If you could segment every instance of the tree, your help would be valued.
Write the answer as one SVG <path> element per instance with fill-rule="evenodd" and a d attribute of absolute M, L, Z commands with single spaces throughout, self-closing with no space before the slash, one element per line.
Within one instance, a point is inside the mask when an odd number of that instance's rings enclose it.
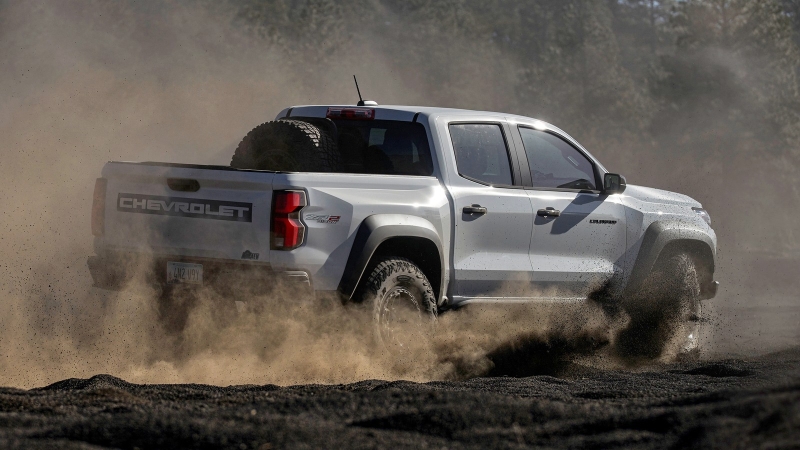
<path fill-rule="evenodd" d="M 665 106 L 654 123 L 654 133 L 670 138 L 683 136 L 680 140 L 688 140 L 720 149 L 746 151 L 761 143 L 768 143 L 768 147 L 777 150 L 788 144 L 796 146 L 800 137 L 800 92 L 796 72 L 800 64 L 800 54 L 794 41 L 791 24 L 775 0 L 690 0 L 681 4 L 670 24 L 677 35 L 676 52 L 661 59 L 665 74 L 654 93 Z"/>

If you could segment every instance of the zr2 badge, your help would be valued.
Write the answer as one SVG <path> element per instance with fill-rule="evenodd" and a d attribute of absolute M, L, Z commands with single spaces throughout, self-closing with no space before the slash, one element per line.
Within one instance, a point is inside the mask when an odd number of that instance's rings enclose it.
<path fill-rule="evenodd" d="M 305 220 L 318 223 L 330 224 L 334 224 L 339 222 L 341 216 L 335 215 L 320 215 L 311 214 L 304 216 Z"/>

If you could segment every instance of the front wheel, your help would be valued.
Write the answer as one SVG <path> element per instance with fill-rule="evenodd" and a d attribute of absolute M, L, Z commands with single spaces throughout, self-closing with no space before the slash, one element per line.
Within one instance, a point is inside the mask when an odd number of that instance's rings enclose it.
<path fill-rule="evenodd" d="M 435 294 L 425 274 L 410 260 L 398 257 L 389 257 L 381 260 L 372 270 L 362 291 L 361 299 L 368 304 L 372 303 L 374 335 L 380 345 L 392 352 L 399 353 L 409 352 L 412 346 L 417 345 L 430 338 L 431 327 L 437 320 L 437 310 Z"/>
<path fill-rule="evenodd" d="M 696 266 L 692 258 L 684 254 L 679 254 L 659 262 L 645 281 L 639 293 L 625 303 L 625 309 L 631 319 L 628 326 L 621 331 L 617 339 L 617 348 L 622 355 L 627 357 L 651 359 L 677 357 L 696 357 L 700 350 L 701 319 L 700 282 Z"/>

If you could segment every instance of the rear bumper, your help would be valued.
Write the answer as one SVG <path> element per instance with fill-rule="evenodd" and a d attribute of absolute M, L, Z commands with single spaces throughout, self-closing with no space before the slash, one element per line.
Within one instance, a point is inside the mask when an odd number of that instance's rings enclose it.
<path fill-rule="evenodd" d="M 283 287 L 288 287 L 300 294 L 314 294 L 309 274 L 303 270 L 275 271 L 267 264 L 221 260 L 206 258 L 194 258 L 126 253 L 99 255 L 88 256 L 87 263 L 95 287 L 110 290 L 123 290 L 132 280 L 138 280 L 151 285 L 158 286 L 166 284 L 166 266 L 168 261 L 203 264 L 203 285 L 225 293 L 232 291 L 254 294 L 266 294 Z"/>

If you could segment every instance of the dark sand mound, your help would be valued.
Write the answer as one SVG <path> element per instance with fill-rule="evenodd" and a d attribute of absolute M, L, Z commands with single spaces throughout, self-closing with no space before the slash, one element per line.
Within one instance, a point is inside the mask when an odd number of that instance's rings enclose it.
<path fill-rule="evenodd" d="M 796 448 L 800 442 L 800 348 L 749 360 L 720 360 L 660 366 L 636 372 L 606 371 L 584 368 L 552 376 L 478 378 L 460 382 L 411 383 L 370 380 L 346 385 L 257 386 L 157 385 L 135 385 L 106 374 L 87 379 L 70 379 L 29 391 L 6 388 L 0 390 L 0 447 L 77 448 L 266 448 L 407 447 L 488 448 L 492 447 L 645 448 L 733 448 Z"/>

